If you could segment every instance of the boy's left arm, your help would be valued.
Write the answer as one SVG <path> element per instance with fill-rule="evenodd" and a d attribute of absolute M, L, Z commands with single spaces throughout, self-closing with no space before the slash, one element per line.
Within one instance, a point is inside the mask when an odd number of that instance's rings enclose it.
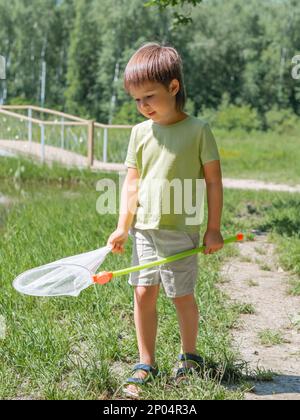
<path fill-rule="evenodd" d="M 223 203 L 223 193 L 222 176 L 220 162 L 218 159 L 207 163 L 203 165 L 205 181 L 207 190 L 208 212 L 208 221 L 207 228 L 203 240 L 203 244 L 206 248 L 205 249 L 204 254 L 211 254 L 223 248 L 224 242 L 221 233 L 221 222 Z"/>

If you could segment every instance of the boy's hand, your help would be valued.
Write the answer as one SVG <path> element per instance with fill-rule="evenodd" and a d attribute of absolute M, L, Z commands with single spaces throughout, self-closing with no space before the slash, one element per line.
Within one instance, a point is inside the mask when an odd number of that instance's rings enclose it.
<path fill-rule="evenodd" d="M 218 230 L 211 230 L 207 229 L 203 239 L 203 245 L 206 247 L 204 251 L 204 254 L 212 254 L 223 248 L 224 244 L 224 241 L 220 231 Z"/>
<path fill-rule="evenodd" d="M 117 228 L 110 236 L 107 242 L 107 246 L 112 246 L 112 253 L 124 253 L 124 246 L 128 238 L 128 231 L 125 229 L 121 228 Z"/>

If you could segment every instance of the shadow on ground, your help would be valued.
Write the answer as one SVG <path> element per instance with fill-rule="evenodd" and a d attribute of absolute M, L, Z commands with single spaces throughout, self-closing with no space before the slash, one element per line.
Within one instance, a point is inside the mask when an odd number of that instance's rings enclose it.
<path fill-rule="evenodd" d="M 284 375 L 275 375 L 272 381 L 268 382 L 256 382 L 252 391 L 253 396 L 267 397 L 270 396 L 274 397 L 275 400 L 277 396 L 283 398 L 285 395 L 287 400 L 289 396 L 292 396 L 292 394 L 298 394 L 293 396 L 295 397 L 298 395 L 298 399 L 300 400 L 300 376 Z"/>

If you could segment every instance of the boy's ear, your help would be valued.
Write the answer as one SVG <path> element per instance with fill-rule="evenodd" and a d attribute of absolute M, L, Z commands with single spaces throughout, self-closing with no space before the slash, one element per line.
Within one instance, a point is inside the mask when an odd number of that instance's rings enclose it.
<path fill-rule="evenodd" d="M 177 79 L 173 79 L 170 84 L 169 86 L 169 90 L 171 94 L 175 96 L 178 92 L 180 88 L 180 84 L 178 80 Z"/>

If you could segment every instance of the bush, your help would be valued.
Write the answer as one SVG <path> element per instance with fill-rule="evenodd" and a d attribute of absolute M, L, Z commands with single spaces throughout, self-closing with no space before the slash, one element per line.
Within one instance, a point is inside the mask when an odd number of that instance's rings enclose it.
<path fill-rule="evenodd" d="M 140 122 L 144 121 L 144 118 L 138 113 L 136 105 L 133 101 L 129 102 L 126 102 L 119 108 L 117 112 L 114 116 L 112 122 L 112 124 L 116 125 L 120 124 L 121 125 L 134 125 Z"/>
<path fill-rule="evenodd" d="M 185 105 L 184 109 L 184 113 L 185 112 L 191 115 L 194 115 L 195 109 L 195 105 L 193 101 L 189 98 L 188 98 Z"/>
<path fill-rule="evenodd" d="M 217 110 L 210 108 L 203 107 L 200 114 L 198 116 L 199 118 L 204 120 L 208 122 L 212 127 L 215 126 L 215 123 L 217 115 Z"/>
<path fill-rule="evenodd" d="M 266 123 L 268 129 L 276 131 L 281 134 L 284 133 L 291 133 L 296 131 L 300 129 L 299 124 L 299 117 L 290 109 L 279 109 L 278 107 L 274 107 L 269 111 L 265 115 Z"/>
<path fill-rule="evenodd" d="M 256 110 L 247 105 L 238 106 L 231 104 L 226 107 L 227 108 L 223 107 L 218 111 L 215 122 L 216 127 L 225 129 L 230 130 L 242 129 L 248 132 L 255 130 L 259 130 L 261 127 L 261 123 L 258 115 Z"/>
<path fill-rule="evenodd" d="M 15 97 L 8 100 L 7 105 L 21 106 L 22 105 L 34 105 L 39 106 L 39 104 L 34 103 L 34 101 L 27 99 L 22 96 L 17 96 L 19 97 Z"/>
<path fill-rule="evenodd" d="M 222 102 L 217 111 L 212 109 L 206 108 L 204 107 L 199 117 L 205 120 L 215 128 L 222 129 L 229 131 L 236 130 L 249 132 L 253 130 L 257 130 L 261 129 L 261 121 L 258 114 L 256 110 L 247 105 L 243 105 L 239 106 L 234 104 L 229 104 L 229 99 L 227 93 L 223 97 Z"/>

